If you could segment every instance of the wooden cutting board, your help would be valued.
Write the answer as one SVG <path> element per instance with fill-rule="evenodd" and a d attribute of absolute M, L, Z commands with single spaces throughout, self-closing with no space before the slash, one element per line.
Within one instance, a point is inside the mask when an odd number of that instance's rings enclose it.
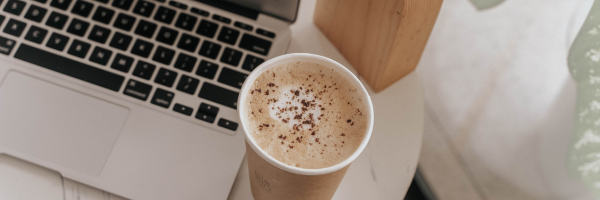
<path fill-rule="evenodd" d="M 403 77 L 415 69 L 437 18 L 443 0 L 318 0 L 315 8 L 314 23 L 352 65 L 371 87 L 375 92 L 379 92 Z"/>

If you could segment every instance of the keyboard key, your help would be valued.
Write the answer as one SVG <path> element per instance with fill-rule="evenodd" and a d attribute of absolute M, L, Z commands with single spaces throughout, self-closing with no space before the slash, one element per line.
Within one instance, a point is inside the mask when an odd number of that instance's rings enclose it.
<path fill-rule="evenodd" d="M 111 32 L 110 30 L 96 25 L 92 28 L 92 30 L 88 38 L 89 39 L 93 41 L 100 42 L 98 43 L 104 44 L 108 38 Z"/>
<path fill-rule="evenodd" d="M 214 19 L 221 22 L 228 24 L 231 23 L 231 19 L 227 18 L 228 17 L 219 16 L 221 15 L 214 14 L 212 17 L 212 19 Z"/>
<path fill-rule="evenodd" d="M 96 10 L 93 17 L 91 18 L 94 20 L 105 24 L 109 24 L 113 17 L 115 13 L 115 11 L 101 6 L 99 6 Z"/>
<path fill-rule="evenodd" d="M 13 57 L 54 71 L 60 73 L 82 80 L 113 91 L 119 91 L 124 80 L 124 77 L 104 70 L 81 63 L 67 58 L 32 47 L 26 44 L 21 44 Z"/>
<path fill-rule="evenodd" d="M 147 84 L 130 79 L 127 84 L 125 90 L 124 88 L 123 94 L 139 99 L 143 101 L 146 101 L 152 89 L 152 86 Z"/>
<path fill-rule="evenodd" d="M 200 108 L 199 106 L 198 112 L 201 112 L 208 115 L 215 116 L 218 114 L 219 108 L 208 104 L 202 103 L 201 102 Z"/>
<path fill-rule="evenodd" d="M 215 117 L 216 116 L 210 116 L 212 115 L 205 114 L 201 112 L 197 112 L 195 116 L 195 118 L 205 121 L 209 123 L 214 123 Z"/>
<path fill-rule="evenodd" d="M 165 48 L 166 47 L 159 46 L 154 54 L 153 58 L 152 58 L 153 60 L 161 63 L 169 66 L 175 54 L 175 51 Z"/>
<path fill-rule="evenodd" d="M 64 50 L 65 47 L 69 40 L 70 39 L 66 36 L 56 33 L 52 33 L 52 34 L 46 45 L 46 46 L 56 50 L 60 51 Z"/>
<path fill-rule="evenodd" d="M 218 81 L 227 85 L 238 88 L 241 88 L 244 82 L 248 75 L 228 68 L 224 66 L 219 76 Z"/>
<path fill-rule="evenodd" d="M 134 17 L 121 13 L 120 13 L 117 17 L 113 25 L 115 27 L 126 31 L 130 31 L 131 30 L 136 19 Z"/>
<path fill-rule="evenodd" d="M 158 88 L 157 87 L 153 97 L 151 101 L 151 103 L 157 105 L 161 107 L 167 108 L 170 106 L 171 102 L 174 97 L 174 93 Z"/>
<path fill-rule="evenodd" d="M 178 18 L 175 24 L 175 26 L 189 31 L 192 31 L 194 27 L 197 20 L 197 17 L 192 16 L 184 13 L 180 13 Z"/>
<path fill-rule="evenodd" d="M 163 27 L 162 26 L 156 38 L 157 41 L 167 44 L 172 45 L 177 37 L 178 35 L 178 31 L 169 28 Z"/>
<path fill-rule="evenodd" d="M 263 59 L 247 54 L 245 59 L 242 65 L 242 69 L 244 69 L 251 72 L 252 71 L 257 67 L 264 62 L 264 59 Z"/>
<path fill-rule="evenodd" d="M 263 39 L 247 34 L 243 34 L 242 38 L 239 44 L 239 47 L 262 55 L 267 55 L 270 49 L 272 42 Z"/>
<path fill-rule="evenodd" d="M 11 52 L 16 43 L 16 41 L 11 39 L 5 38 L 0 36 L 0 53 L 7 55 L 9 55 Z"/>
<path fill-rule="evenodd" d="M 131 67 L 133 63 L 134 59 L 128 56 L 123 55 L 119 53 L 117 53 L 117 54 L 113 61 L 111 65 L 111 68 L 127 73 Z"/>
<path fill-rule="evenodd" d="M 48 0 L 35 0 L 35 1 L 45 4 L 47 1 Z"/>
<path fill-rule="evenodd" d="M 52 3 L 51 1 L 50 6 L 58 8 L 64 10 L 66 10 L 69 6 L 72 0 L 52 0 Z"/>
<path fill-rule="evenodd" d="M 109 0 L 94 0 L 102 3 L 106 3 L 105 4 L 109 2 Z"/>
<path fill-rule="evenodd" d="M 26 25 L 24 22 L 19 21 L 12 19 L 10 19 L 7 24 L 3 31 L 5 31 L 4 32 L 17 37 L 20 37 Z"/>
<path fill-rule="evenodd" d="M 89 59 L 91 61 L 102 65 L 106 65 L 108 62 L 112 54 L 112 51 L 99 47 L 95 47 Z"/>
<path fill-rule="evenodd" d="M 218 126 L 229 129 L 229 130 L 236 131 L 238 126 L 238 123 L 221 118 L 218 122 Z"/>
<path fill-rule="evenodd" d="M 174 65 L 174 67 L 188 72 L 191 72 L 193 69 L 197 60 L 196 58 L 182 53 L 180 53 Z"/>
<path fill-rule="evenodd" d="M 198 68 L 195 74 L 212 80 L 214 77 L 218 69 L 218 65 L 214 63 L 209 62 L 204 60 L 203 59 L 200 63 Z"/>
<path fill-rule="evenodd" d="M 153 0 L 155 1 L 164 3 L 166 0 Z"/>
<path fill-rule="evenodd" d="M 157 25 L 153 23 L 144 20 L 140 20 L 139 24 L 138 24 L 136 29 L 135 32 L 138 35 L 143 36 L 151 39 L 157 27 Z"/>
<path fill-rule="evenodd" d="M 154 8 L 155 8 L 155 4 L 144 0 L 139 0 L 133 10 L 133 13 L 135 13 L 145 17 L 150 17 L 151 13 L 152 13 Z"/>
<path fill-rule="evenodd" d="M 0 15 L 0 24 L 1 26 L 4 21 L 6 17 L 2 15 Z"/>
<path fill-rule="evenodd" d="M 73 18 L 67 30 L 67 32 L 80 36 L 84 36 L 89 26 L 89 22 L 85 22 L 75 18 Z"/>
<path fill-rule="evenodd" d="M 138 39 L 137 39 L 132 49 L 131 48 L 131 53 L 142 57 L 147 58 L 152 50 L 152 49 L 154 45 L 151 43 Z"/>
<path fill-rule="evenodd" d="M 238 65 L 240 61 L 242 56 L 242 52 L 226 47 L 220 60 L 222 62 L 233 66 L 237 66 Z"/>
<path fill-rule="evenodd" d="M 4 9 L 5 12 L 8 12 L 16 15 L 20 15 L 20 14 L 23 10 L 23 9 L 26 4 L 27 3 L 17 0 L 9 0 L 5 6 Z M 4 0 L 0 0 L 0 5 L 2 4 Z M 4 16 L 2 16 L 2 19 L 4 19 Z M 1 25 L 1 20 L 0 23 Z"/>
<path fill-rule="evenodd" d="M 32 25 L 29 30 L 25 37 L 25 39 L 36 43 L 41 44 L 48 32 L 47 30 Z"/>
<path fill-rule="evenodd" d="M 68 16 L 61 14 L 60 14 L 56 12 L 52 12 L 49 17 L 47 21 L 46 20 L 46 25 L 57 29 L 62 30 L 62 29 L 66 23 Z"/>
<path fill-rule="evenodd" d="M 245 30 L 251 31 L 253 30 L 253 26 L 243 23 L 239 22 L 235 22 L 234 25 L 235 26 Z"/>
<path fill-rule="evenodd" d="M 179 8 L 186 10 L 189 7 L 185 4 L 174 1 L 171 0 L 169 3 L 169 5 Z"/>
<path fill-rule="evenodd" d="M 218 40 L 226 43 L 232 45 L 234 45 L 236 42 L 240 32 L 236 30 L 223 26 L 219 34 L 218 39 Z"/>
<path fill-rule="evenodd" d="M 109 45 L 112 47 L 125 51 L 126 51 L 128 47 L 132 40 L 132 37 L 127 35 L 121 34 L 123 33 L 116 32 L 113 37 Z"/>
<path fill-rule="evenodd" d="M 198 28 L 197 27 L 196 33 L 207 37 L 212 38 L 215 34 L 218 27 L 218 24 L 205 20 L 201 20 L 201 21 Z"/>
<path fill-rule="evenodd" d="M 82 0 L 78 0 L 75 4 L 71 11 L 71 13 L 79 15 L 84 17 L 88 17 L 94 5 L 93 4 Z"/>
<path fill-rule="evenodd" d="M 209 16 L 209 12 L 207 12 L 207 11 L 192 7 L 191 10 L 191 12 L 199 15 L 207 17 Z"/>
<path fill-rule="evenodd" d="M 176 11 L 162 6 L 160 6 L 156 13 L 154 17 L 155 20 L 168 24 L 170 24 L 172 21 L 175 15 Z"/>
<path fill-rule="evenodd" d="M 234 109 L 238 109 L 237 108 L 238 93 L 221 87 L 215 85 L 207 82 L 204 82 L 198 96 L 205 99 L 224 105 Z"/>
<path fill-rule="evenodd" d="M 183 33 L 181 37 L 177 46 L 179 48 L 190 52 L 194 52 L 196 49 L 200 40 L 199 38 Z"/>
<path fill-rule="evenodd" d="M 149 80 L 153 74 L 154 70 L 156 67 L 155 65 L 139 60 L 133 72 L 133 75 L 144 79 Z"/>
<path fill-rule="evenodd" d="M 70 47 L 68 51 L 69 54 L 82 58 L 84 58 L 86 55 L 88 51 L 91 46 L 90 44 L 78 40 L 74 40 Z"/>
<path fill-rule="evenodd" d="M 193 109 L 189 107 L 176 103 L 173 108 L 173 111 L 189 116 L 193 113 Z"/>
<path fill-rule="evenodd" d="M 42 21 L 44 17 L 47 12 L 47 9 L 39 7 L 35 5 L 31 5 L 25 15 L 25 18 L 33 21 L 40 22 Z"/>
<path fill-rule="evenodd" d="M 268 31 L 267 31 L 263 29 L 258 28 L 256 31 L 256 33 L 257 33 L 264 36 L 271 38 L 275 38 L 275 33 Z"/>
<path fill-rule="evenodd" d="M 176 88 L 177 90 L 193 95 L 195 92 L 200 81 L 197 79 L 190 77 L 186 75 L 182 75 L 182 76 Z"/>
<path fill-rule="evenodd" d="M 155 79 L 155 83 L 157 83 L 165 86 L 170 87 L 172 86 L 177 76 L 177 72 L 172 71 L 164 68 L 161 68 L 158 72 L 158 73 Z"/>
<path fill-rule="evenodd" d="M 201 48 L 198 54 L 209 58 L 216 59 L 221 48 L 221 45 L 210 42 L 205 40 L 203 43 Z"/>
<path fill-rule="evenodd" d="M 119 8 L 128 11 L 133 2 L 133 0 L 114 0 L 112 4 L 113 7 Z"/>

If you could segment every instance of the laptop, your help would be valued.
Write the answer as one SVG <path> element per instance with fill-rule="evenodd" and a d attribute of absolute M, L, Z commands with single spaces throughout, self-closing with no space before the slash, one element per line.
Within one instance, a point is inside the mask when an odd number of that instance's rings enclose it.
<path fill-rule="evenodd" d="M 245 154 L 244 139 L 237 112 L 237 97 L 244 80 L 251 71 L 265 60 L 286 53 L 291 37 L 289 26 L 296 20 L 299 0 L 282 1 L 274 0 L 13 0 L 0 0 L 0 152 L 55 170 L 64 177 L 131 199 L 226 199 Z"/>

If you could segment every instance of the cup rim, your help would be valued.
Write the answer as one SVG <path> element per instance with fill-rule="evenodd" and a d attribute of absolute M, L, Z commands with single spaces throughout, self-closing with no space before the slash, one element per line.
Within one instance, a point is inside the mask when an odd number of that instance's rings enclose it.
<path fill-rule="evenodd" d="M 374 118 L 373 108 L 370 96 L 364 86 L 356 76 L 349 70 L 338 62 L 323 56 L 306 53 L 293 53 L 279 56 L 271 59 L 261 64 L 253 70 L 253 71 L 246 79 L 240 91 L 237 108 L 246 141 L 255 152 L 265 160 L 278 168 L 292 173 L 304 175 L 321 175 L 331 173 L 339 170 L 347 166 L 359 156 L 367 145 L 372 133 Z M 250 135 L 247 129 L 247 123 L 244 119 L 244 110 L 240 108 L 245 107 L 245 100 L 251 87 L 253 82 L 265 71 L 283 64 L 298 61 L 312 62 L 325 65 L 328 67 L 332 68 L 344 76 L 357 87 L 359 92 L 365 97 L 369 116 L 366 134 L 355 152 L 343 161 L 335 165 L 323 168 L 315 169 L 307 169 L 288 165 L 276 159 L 260 148 Z"/>

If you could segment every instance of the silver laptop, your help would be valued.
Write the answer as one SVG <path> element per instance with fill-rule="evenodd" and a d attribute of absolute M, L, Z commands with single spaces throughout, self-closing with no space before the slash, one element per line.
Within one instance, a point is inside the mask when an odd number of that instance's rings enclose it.
<path fill-rule="evenodd" d="M 65 177 L 132 199 L 226 199 L 230 190 L 245 153 L 243 133 L 237 115 L 237 97 L 244 80 L 251 71 L 265 60 L 285 53 L 290 41 L 289 25 L 295 21 L 299 0 L 284 1 L 272 0 L 197 0 L 0 0 L 0 152 L 55 170 Z"/>

